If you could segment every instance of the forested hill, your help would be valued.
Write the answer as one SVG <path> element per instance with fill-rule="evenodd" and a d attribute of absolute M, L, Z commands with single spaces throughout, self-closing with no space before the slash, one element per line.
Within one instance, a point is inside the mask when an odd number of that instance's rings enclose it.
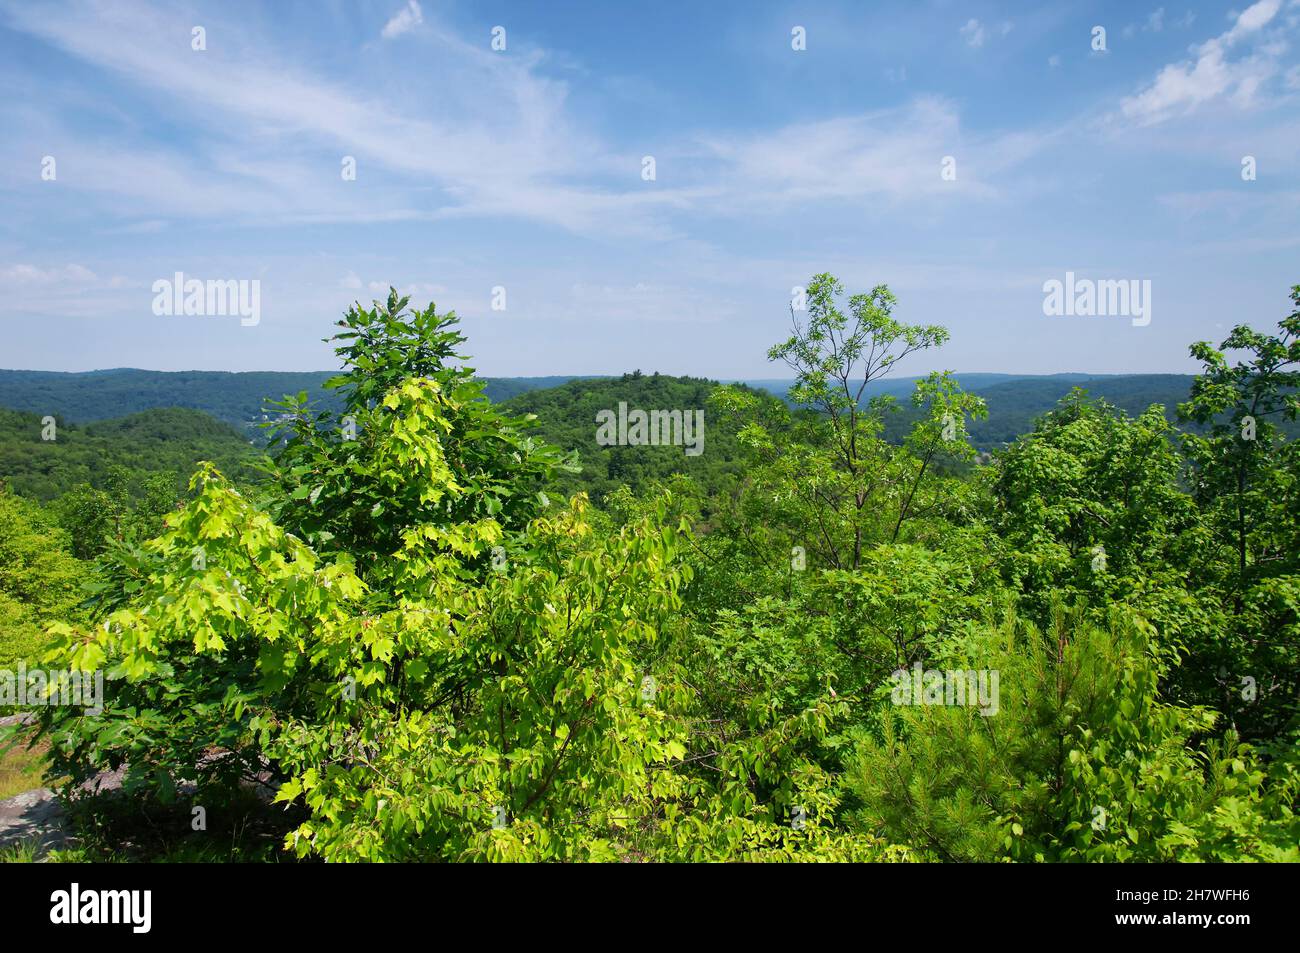
<path fill-rule="evenodd" d="M 265 400 L 305 391 L 324 406 L 332 404 L 335 396 L 323 391 L 321 385 L 332 376 L 332 372 L 166 372 L 132 369 L 116 369 L 78 373 L 14 370 L 0 370 L 0 406 L 43 415 L 54 415 L 76 424 L 122 417 L 165 406 L 199 410 L 229 424 L 243 428 L 262 417 Z"/>
<path fill-rule="evenodd" d="M 303 391 L 323 409 L 337 409 L 338 397 L 321 386 L 336 372 L 220 372 L 198 371 L 169 372 L 133 369 L 117 369 L 75 373 L 0 369 L 0 407 L 58 416 L 72 424 L 111 419 L 167 406 L 197 409 L 244 430 L 252 430 L 266 411 L 266 402 Z M 1090 375 L 1086 374 L 1024 375 L 989 373 L 959 373 L 954 375 L 964 389 L 982 395 L 990 404 L 991 420 L 976 430 L 976 438 L 997 444 L 1027 430 L 1029 423 L 1077 385 L 1133 413 L 1159 401 L 1172 413 L 1176 403 L 1187 399 L 1190 375 Z M 501 403 L 524 393 L 560 386 L 570 381 L 612 379 L 596 376 L 554 375 L 548 376 L 483 378 L 487 397 Z M 886 393 L 904 401 L 912 392 L 913 380 L 904 377 L 871 382 L 864 398 Z M 741 382 L 783 397 L 791 382 L 783 379 L 748 379 Z"/>
<path fill-rule="evenodd" d="M 337 410 L 339 397 L 321 387 L 335 372 L 166 372 L 128 369 L 75 373 L 0 369 L 0 407 L 55 416 L 74 424 L 118 418 L 156 408 L 179 407 L 200 410 L 240 429 L 248 439 L 262 440 L 263 432 L 256 426 L 267 411 L 266 402 L 303 391 L 322 409 Z M 1154 403 L 1162 403 L 1172 417 L 1178 403 L 1187 399 L 1192 377 L 1185 375 L 1115 375 L 1062 374 L 1041 376 L 985 373 L 954 374 L 964 390 L 978 394 L 988 402 L 990 418 L 971 427 L 972 437 L 982 449 L 992 449 L 1031 429 L 1033 420 L 1048 410 L 1075 385 L 1134 414 Z M 617 378 L 558 376 L 484 378 L 486 396 L 495 402 L 504 402 L 523 394 L 558 387 L 574 381 L 621 380 Z M 905 403 L 913 387 L 911 378 L 871 382 L 865 397 L 888 394 Z M 789 381 L 776 379 L 750 379 L 742 382 L 784 398 Z M 538 405 L 562 410 L 572 406 L 571 391 L 564 391 Z M 900 414 L 890 430 L 905 427 L 907 414 Z"/>
<path fill-rule="evenodd" d="M 537 414 L 540 437 L 566 451 L 577 450 L 583 473 L 560 475 L 557 487 L 567 494 L 585 489 L 597 500 L 622 483 L 639 489 L 652 480 L 680 472 L 688 474 L 707 492 L 717 492 L 743 470 L 734 429 L 707 409 L 708 396 L 719 383 L 707 379 L 635 372 L 618 378 L 573 380 L 557 387 L 531 391 L 507 402 L 504 409 L 514 414 Z M 622 401 L 629 410 L 675 410 L 687 414 L 705 410 L 704 440 L 701 453 L 689 456 L 682 445 L 638 446 L 602 446 L 597 443 L 597 415 L 604 410 L 617 414 Z"/>
<path fill-rule="evenodd" d="M 187 473 L 195 460 L 212 459 L 233 475 L 242 474 L 266 435 L 259 425 L 267 397 L 305 390 L 325 408 L 335 408 L 338 395 L 320 389 L 329 372 L 165 372 L 120 370 L 85 373 L 0 371 L 0 408 L 15 408 L 0 411 L 0 478 L 22 494 L 51 500 L 80 482 L 102 489 L 116 466 L 135 472 Z M 561 475 L 558 488 L 566 494 L 586 489 L 596 500 L 623 483 L 637 490 L 651 480 L 679 472 L 689 473 L 709 492 L 718 491 L 741 471 L 734 434 L 717 415 L 707 413 L 703 454 L 687 455 L 682 446 L 599 446 L 596 441 L 596 414 L 625 402 L 629 409 L 701 411 L 717 381 L 637 372 L 609 378 L 530 377 L 485 379 L 487 396 L 515 413 L 536 413 L 541 438 L 564 449 L 578 451 L 583 473 Z M 1134 415 L 1159 402 L 1172 419 L 1178 404 L 1187 399 L 1192 377 L 1181 375 L 1090 376 L 1081 374 L 1018 377 L 994 374 L 955 375 L 965 388 L 986 400 L 990 418 L 970 425 L 971 440 L 981 450 L 996 450 L 1033 428 L 1033 423 L 1077 385 Z M 902 440 L 915 415 L 908 400 L 914 382 L 904 378 L 873 382 L 870 395 L 888 394 L 898 399 L 898 412 L 888 415 L 885 434 L 893 443 Z M 59 440 L 53 444 L 40 440 L 40 418 L 48 414 L 60 418 Z M 751 380 L 746 384 L 783 397 L 790 382 L 780 380 Z"/>
<path fill-rule="evenodd" d="M 82 483 L 101 490 L 111 486 L 125 492 L 138 491 L 146 475 L 170 474 L 177 488 L 185 483 L 200 460 L 211 460 L 234 479 L 249 480 L 256 476 L 250 465 L 256 454 L 245 438 L 231 426 L 204 413 L 184 408 L 157 408 L 116 420 L 79 425 L 57 420 L 53 432 L 42 425 L 43 416 L 0 408 L 0 481 L 19 494 L 43 500 L 53 500 Z"/>
<path fill-rule="evenodd" d="M 1189 399 L 1192 376 L 1172 374 L 1109 375 L 1064 374 L 1048 375 L 960 374 L 953 375 L 963 389 L 982 398 L 987 406 L 989 418 L 969 424 L 970 439 L 981 450 L 996 450 L 1033 429 L 1034 421 L 1050 410 L 1076 386 L 1085 390 L 1092 399 L 1103 400 L 1133 415 L 1140 414 L 1153 404 L 1162 404 L 1170 421 L 1175 419 L 1178 405 Z M 887 417 L 885 436 L 894 441 L 901 440 L 915 416 L 908 403 L 914 384 L 913 379 L 901 377 L 871 382 L 863 396 L 863 400 L 882 395 L 893 396 L 898 402 L 900 411 Z M 748 380 L 747 384 L 784 397 L 790 382 L 778 380 Z M 1296 429 L 1289 425 L 1283 428 L 1292 433 Z"/>
<path fill-rule="evenodd" d="M 988 420 L 975 422 L 970 428 L 972 440 L 982 449 L 995 449 L 1032 430 L 1034 421 L 1049 410 L 1074 387 L 1085 389 L 1091 398 L 1105 400 L 1132 415 L 1140 414 L 1152 404 L 1162 404 L 1170 421 L 1175 418 L 1178 405 L 1188 400 L 1193 377 L 1189 375 L 1148 374 L 1096 377 L 1071 380 L 1062 377 L 1027 378 L 970 389 L 987 402 Z"/>
<path fill-rule="evenodd" d="M 690 473 L 712 492 L 721 489 L 729 476 L 740 472 L 734 431 L 716 414 L 706 413 L 706 448 L 700 457 L 687 457 L 679 447 L 602 447 L 596 443 L 596 415 L 603 410 L 617 410 L 620 400 L 631 409 L 703 409 L 716 380 L 637 373 L 609 379 L 578 379 L 556 387 L 531 391 L 506 403 L 510 412 L 537 414 L 541 437 L 565 450 L 577 450 L 584 473 L 560 479 L 566 493 L 585 488 L 597 499 L 624 482 L 634 489 L 643 488 L 648 480 L 678 472 Z M 1033 429 L 1034 422 L 1077 386 L 1135 416 L 1154 403 L 1162 404 L 1172 421 L 1178 404 L 1188 399 L 1192 377 L 1184 375 L 1093 376 L 1072 374 L 1033 377 L 987 374 L 955 375 L 965 388 L 987 401 L 989 419 L 970 424 L 971 441 L 981 450 L 995 450 Z M 885 437 L 901 443 L 916 415 L 909 402 L 914 380 L 878 381 L 864 397 L 886 394 L 897 399 L 897 410 L 886 418 Z M 756 379 L 737 383 L 784 398 L 788 381 Z"/>
<path fill-rule="evenodd" d="M 1064 373 L 1045 375 L 974 372 L 970 373 L 953 373 L 954 378 L 965 391 L 974 392 L 1000 385 L 1025 381 L 1064 387 L 1063 393 L 1073 386 L 1088 386 L 1088 382 L 1093 382 L 1116 379 L 1116 375 L 1095 375 L 1080 373 Z M 911 395 L 915 379 L 907 376 L 881 378 L 869 382 L 863 393 L 864 400 L 883 394 L 905 399 Z M 751 387 L 765 390 L 775 395 L 784 397 L 793 381 L 788 379 L 764 379 L 752 378 L 739 381 Z M 1134 375 L 1139 378 L 1161 375 Z"/>
<path fill-rule="evenodd" d="M 117 369 L 76 373 L 0 369 L 0 407 L 58 416 L 74 424 L 111 419 L 163 407 L 182 407 L 201 411 L 244 430 L 248 438 L 261 439 L 257 425 L 262 419 L 266 401 L 305 391 L 321 409 L 338 410 L 338 394 L 324 390 L 322 384 L 338 372 L 219 372 L 197 371 L 169 372 L 132 369 Z M 569 375 L 484 379 L 486 395 L 495 402 L 503 401 L 526 391 L 558 385 L 574 378 Z"/>

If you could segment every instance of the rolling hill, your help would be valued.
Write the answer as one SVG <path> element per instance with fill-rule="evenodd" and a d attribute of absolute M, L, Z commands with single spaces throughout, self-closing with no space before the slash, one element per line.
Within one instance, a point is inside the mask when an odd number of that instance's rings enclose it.
<path fill-rule="evenodd" d="M 617 411 L 621 401 L 630 410 L 679 410 L 685 414 L 705 410 L 708 395 L 719 383 L 708 379 L 652 374 L 638 372 L 614 378 L 572 380 L 557 387 L 531 391 L 506 402 L 505 409 L 514 414 L 536 413 L 539 437 L 567 451 L 576 451 L 583 470 L 580 474 L 560 474 L 556 488 L 566 495 L 585 489 L 596 501 L 623 483 L 637 488 L 652 480 L 680 472 L 689 474 L 710 492 L 721 490 L 744 471 L 735 431 L 706 414 L 704 440 L 700 455 L 688 454 L 684 445 L 634 446 L 602 446 L 597 443 L 597 415 L 603 411 Z"/>
<path fill-rule="evenodd" d="M 178 407 L 201 411 L 244 431 L 246 438 L 262 440 L 259 424 L 267 412 L 265 402 L 303 391 L 322 409 L 337 409 L 340 405 L 336 394 L 324 390 L 322 385 L 337 372 L 213 372 L 201 371 L 167 372 L 132 369 L 116 369 L 86 372 L 59 372 L 16 370 L 0 370 L 0 407 L 58 417 L 75 424 L 118 418 L 161 407 Z M 531 390 L 556 386 L 574 378 L 567 375 L 539 377 L 485 378 L 485 393 L 497 403 Z"/>
<path fill-rule="evenodd" d="M 190 477 L 198 460 L 212 460 L 230 477 L 243 481 L 257 477 L 251 466 L 257 452 L 235 428 L 200 411 L 182 408 L 157 408 L 115 420 L 79 425 L 58 420 L 53 440 L 44 440 L 41 415 L 0 408 L 0 480 L 18 494 L 48 501 L 81 484 L 104 489 L 116 468 L 124 470 L 129 481 L 145 474 L 173 473 L 178 489 Z"/>
<path fill-rule="evenodd" d="M 48 500 L 79 482 L 99 486 L 112 466 L 186 473 L 196 459 L 213 459 L 234 475 L 252 477 L 247 465 L 265 437 L 259 426 L 267 397 L 305 389 L 324 408 L 336 407 L 337 396 L 321 389 L 330 372 L 158 372 L 126 369 L 85 373 L 0 371 L 0 409 L 0 442 L 0 474 L 16 491 Z M 630 408 L 702 410 L 715 380 L 636 372 L 616 377 L 485 378 L 487 396 L 513 412 L 537 414 L 540 437 L 566 450 L 577 450 L 584 473 L 562 476 L 558 489 L 566 493 L 586 488 L 597 499 L 624 482 L 635 487 L 676 472 L 693 473 L 708 489 L 719 489 L 743 470 L 734 435 L 715 419 L 708 419 L 704 454 L 690 457 L 680 446 L 599 446 L 596 441 L 596 414 L 625 402 Z M 972 440 L 980 450 L 995 450 L 1033 428 L 1033 423 L 1077 385 L 1134 415 L 1159 402 L 1171 419 L 1189 391 L 1192 376 L 1168 374 L 1130 375 L 1063 374 L 1046 376 L 976 373 L 955 375 L 962 386 L 986 400 L 990 418 L 970 425 Z M 909 402 L 911 378 L 874 382 L 866 396 L 885 394 L 897 399 L 899 410 L 888 419 L 886 438 L 900 440 L 916 415 Z M 39 440 L 39 418 L 47 413 L 60 417 L 60 438 L 56 445 Z M 737 382 L 785 398 L 790 380 L 752 379 Z"/>

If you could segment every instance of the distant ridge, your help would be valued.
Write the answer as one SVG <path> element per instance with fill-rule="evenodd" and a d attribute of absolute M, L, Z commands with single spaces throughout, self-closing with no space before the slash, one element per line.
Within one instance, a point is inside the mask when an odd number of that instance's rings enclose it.
<path fill-rule="evenodd" d="M 251 464 L 257 452 L 237 429 L 198 410 L 171 407 L 88 424 L 60 423 L 54 440 L 42 439 L 44 427 L 41 415 L 0 408 L 0 484 L 22 495 L 44 500 L 54 499 L 83 483 L 101 489 L 118 481 L 113 471 L 120 470 L 127 484 L 134 483 L 136 491 L 144 491 L 140 481 L 152 474 L 170 474 L 176 488 L 183 487 L 200 459 L 214 461 L 225 474 L 240 481 L 257 478 Z"/>
<path fill-rule="evenodd" d="M 1123 377 L 1144 377 L 1167 376 L 1181 377 L 1186 375 L 1147 375 L 1091 374 L 1079 372 L 1067 372 L 1045 375 L 998 373 L 988 372 L 954 372 L 953 376 L 964 390 L 974 392 L 998 385 L 1021 381 L 1060 382 L 1070 386 L 1080 385 L 1090 381 L 1103 381 Z M 881 394 L 889 394 L 895 396 L 910 395 L 916 377 L 904 375 L 871 382 L 864 393 L 867 398 Z M 794 383 L 791 379 L 744 378 L 733 381 L 766 390 L 775 395 L 784 395 L 788 387 Z"/>
<path fill-rule="evenodd" d="M 1049 375 L 1021 375 L 990 373 L 955 373 L 954 376 L 963 389 L 984 398 L 989 412 L 988 420 L 974 422 L 969 428 L 972 439 L 982 450 L 997 447 L 1032 429 L 1034 420 L 1051 409 L 1075 387 L 1083 388 L 1093 399 L 1104 399 L 1131 414 L 1138 414 L 1154 403 L 1162 404 L 1169 419 L 1174 418 L 1178 404 L 1188 399 L 1193 376 L 1177 374 L 1094 375 L 1081 373 L 1061 373 Z M 896 379 L 873 381 L 864 392 L 864 400 L 881 395 L 891 396 L 903 403 L 912 392 L 915 378 L 901 376 Z M 776 379 L 748 379 L 741 382 L 785 399 L 792 381 Z M 905 429 L 910 416 L 906 411 L 892 420 L 886 434 L 897 439 Z"/>
<path fill-rule="evenodd" d="M 0 370 L 0 407 L 44 415 L 49 413 L 76 425 L 114 419 L 161 407 L 178 407 L 202 411 L 239 429 L 247 438 L 260 439 L 260 429 L 266 401 L 305 391 L 320 409 L 338 409 L 338 395 L 323 390 L 323 384 L 336 372 L 237 372 L 191 371 L 170 372 L 120 368 L 85 372 Z M 1187 399 L 1193 376 L 1176 374 L 1096 375 L 1083 373 L 1027 375 L 979 372 L 954 374 L 963 388 L 986 399 L 990 417 L 969 427 L 974 442 L 982 449 L 993 449 L 1032 429 L 1033 422 L 1077 386 L 1136 415 L 1153 403 L 1161 403 L 1172 420 L 1178 404 Z M 611 381 L 614 375 L 552 375 L 532 377 L 484 378 L 486 395 L 495 402 L 505 402 L 521 395 L 555 388 L 576 381 Z M 911 416 L 907 401 L 916 378 L 902 375 L 871 383 L 863 397 L 889 395 L 898 400 L 904 412 L 892 416 L 887 435 L 896 440 Z M 792 380 L 776 378 L 748 378 L 737 381 L 785 399 Z M 704 378 L 675 378 L 665 374 L 665 379 L 698 382 Z"/>
<path fill-rule="evenodd" d="M 338 409 L 338 395 L 322 387 L 337 371 L 288 372 L 156 371 L 126 368 L 80 372 L 0 370 L 0 407 L 60 417 L 73 424 L 118 418 L 159 407 L 177 407 L 200 410 L 245 431 L 253 429 L 265 411 L 265 402 L 303 391 L 322 409 Z M 484 378 L 486 395 L 496 403 L 531 390 L 556 386 L 574 379 L 579 375 L 556 375 L 538 377 Z"/>

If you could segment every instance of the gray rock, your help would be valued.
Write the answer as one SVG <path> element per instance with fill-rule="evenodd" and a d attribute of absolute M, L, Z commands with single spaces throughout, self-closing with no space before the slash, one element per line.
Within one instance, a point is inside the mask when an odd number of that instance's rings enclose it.
<path fill-rule="evenodd" d="M 65 824 L 65 813 L 54 792 L 46 787 L 25 792 L 0 802 L 0 847 L 13 847 L 23 843 L 32 843 L 37 855 L 42 856 L 52 849 L 65 846 L 69 839 Z"/>

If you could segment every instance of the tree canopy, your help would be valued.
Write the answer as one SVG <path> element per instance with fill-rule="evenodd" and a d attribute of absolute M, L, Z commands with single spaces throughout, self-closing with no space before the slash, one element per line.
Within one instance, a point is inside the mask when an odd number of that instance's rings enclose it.
<path fill-rule="evenodd" d="M 327 383 L 336 403 L 314 408 L 305 392 L 282 402 L 260 482 L 202 463 L 178 507 L 142 505 L 113 514 L 92 566 L 75 559 L 54 515 L 0 492 L 0 616 L 22 604 L 48 632 L 47 664 L 106 673 L 102 715 L 49 706 L 39 712 L 51 770 L 71 799 L 97 771 L 124 767 L 128 796 L 149 804 L 232 804 L 252 786 L 274 793 L 280 846 L 292 857 L 334 860 L 732 860 L 1021 861 L 1300 860 L 1300 581 L 1295 513 L 1300 459 L 1280 423 L 1295 422 L 1300 309 L 1270 334 L 1239 326 L 1219 347 L 1191 346 L 1202 367 L 1176 426 L 1159 404 L 1133 414 L 1075 390 L 992 460 L 978 457 L 968 429 L 986 410 L 948 371 L 915 380 L 901 438 L 885 437 L 901 401 L 863 389 L 915 353 L 942 347 L 946 329 L 902 323 L 888 286 L 852 295 L 825 273 L 809 282 L 808 311 L 769 355 L 798 375 L 788 403 L 755 390 L 633 375 L 617 383 L 649 408 L 705 411 L 712 465 L 695 471 L 647 453 L 681 448 L 598 444 L 596 421 L 564 451 L 539 438 L 536 418 L 496 407 L 463 361 L 455 317 L 397 295 L 348 310 L 333 340 L 345 370 Z M 605 390 L 575 380 L 550 397 L 595 418 Z M 568 489 L 579 464 L 601 471 L 599 499 Z M 72 606 L 78 573 L 93 577 L 85 609 Z"/>

